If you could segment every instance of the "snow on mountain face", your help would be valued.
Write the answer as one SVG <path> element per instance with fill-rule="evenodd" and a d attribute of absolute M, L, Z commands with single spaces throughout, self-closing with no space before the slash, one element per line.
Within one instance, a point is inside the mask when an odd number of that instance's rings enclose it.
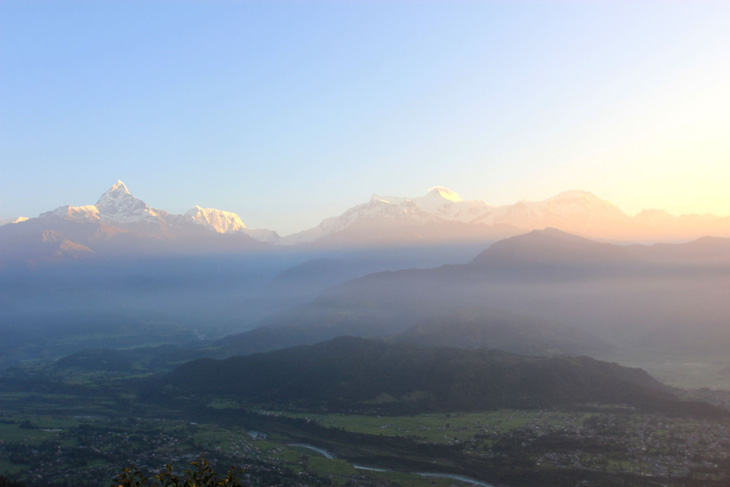
<path fill-rule="evenodd" d="M 100 220 L 98 208 L 94 205 L 76 206 L 66 205 L 50 211 L 40 214 L 39 218 L 61 218 L 68 221 L 87 222 L 97 222 Z"/>
<path fill-rule="evenodd" d="M 487 204 L 481 201 L 465 201 L 460 198 L 458 194 L 446 188 L 440 187 L 434 187 L 424 196 L 412 199 L 419 208 L 431 214 L 449 221 L 468 223 L 491 209 Z"/>
<path fill-rule="evenodd" d="M 523 201 L 510 205 L 496 207 L 473 220 L 474 223 L 482 223 L 490 225 L 504 223 L 527 229 L 542 228 L 549 226 L 557 226 L 575 231 L 585 226 L 602 222 L 618 222 L 628 218 L 622 211 L 612 204 L 597 197 L 590 192 L 574 190 L 562 193 L 554 197 L 542 201 L 534 202 Z"/>
<path fill-rule="evenodd" d="M 312 242 L 321 238 L 343 231 L 358 222 L 367 222 L 384 225 L 395 220 L 408 219 L 421 222 L 427 219 L 428 215 L 418 209 L 413 201 L 407 198 L 383 197 L 374 194 L 370 201 L 349 209 L 339 216 L 325 219 L 316 227 L 282 238 L 281 243 L 285 245 L 297 245 Z"/>
<path fill-rule="evenodd" d="M 481 201 L 464 201 L 454 192 L 444 187 L 433 187 L 422 197 L 406 198 L 374 195 L 369 202 L 351 208 L 338 217 L 328 218 L 314 228 L 283 238 L 280 243 L 289 245 L 307 243 L 342 231 L 356 225 L 360 227 L 385 228 L 397 225 L 441 224 L 447 222 L 489 225 L 505 225 L 525 229 L 539 229 L 552 226 L 575 232 L 589 231 L 627 222 L 630 218 L 615 206 L 586 191 L 568 191 L 546 200 L 535 202 L 524 201 L 510 205 L 492 207 Z"/>
<path fill-rule="evenodd" d="M 590 213 L 604 218 L 617 219 L 621 219 L 626 216 L 622 211 L 612 204 L 595 196 L 594 194 L 587 191 L 574 190 L 565 192 L 546 201 L 547 209 L 548 212 L 555 215 L 569 215 L 585 213 Z"/>
<path fill-rule="evenodd" d="M 425 196 L 413 198 L 373 195 L 369 202 L 355 206 L 339 216 L 326 219 L 314 228 L 282 238 L 281 243 L 288 245 L 308 243 L 342 231 L 354 225 L 378 227 L 402 225 L 436 224 L 448 221 L 469 223 L 490 208 L 482 201 L 464 201 L 455 192 L 442 187 L 433 187 Z"/>
<path fill-rule="evenodd" d="M 236 233 L 241 232 L 259 241 L 273 243 L 281 237 L 275 231 L 262 229 L 247 229 L 240 216 L 234 213 L 216 209 L 197 206 L 182 215 L 170 214 L 165 211 L 149 207 L 141 200 L 133 196 L 123 182 L 119 180 L 99 198 L 96 205 L 76 206 L 67 205 L 40 215 L 41 218 L 59 218 L 69 221 L 96 223 L 106 223 L 112 226 L 131 224 L 142 222 L 152 222 L 165 227 L 179 227 L 189 225 L 201 225 L 208 229 L 218 233 Z"/>
<path fill-rule="evenodd" d="M 70 221 L 105 222 L 116 224 L 134 223 L 143 221 L 158 222 L 165 216 L 166 212 L 148 207 L 144 202 L 132 196 L 122 181 L 118 181 L 102 195 L 95 205 L 74 206 L 68 205 L 60 207 L 55 210 L 40 214 L 40 218 L 50 218 L 55 217 Z"/>
<path fill-rule="evenodd" d="M 231 233 L 241 231 L 247 229 L 239 216 L 235 213 L 209 208 L 203 208 L 196 205 L 194 208 L 186 212 L 185 215 L 192 218 L 196 222 L 206 227 L 219 233 Z"/>
<path fill-rule="evenodd" d="M 28 218 L 26 217 L 21 217 L 23 216 L 12 219 L 0 220 L 0 226 L 8 224 L 14 224 L 23 222 L 28 220 Z"/>
<path fill-rule="evenodd" d="M 148 207 L 143 201 L 138 199 L 131 195 L 125 184 L 120 180 L 102 195 L 95 205 L 102 220 L 117 223 L 131 223 L 143 221 L 158 222 L 165 212 Z"/>

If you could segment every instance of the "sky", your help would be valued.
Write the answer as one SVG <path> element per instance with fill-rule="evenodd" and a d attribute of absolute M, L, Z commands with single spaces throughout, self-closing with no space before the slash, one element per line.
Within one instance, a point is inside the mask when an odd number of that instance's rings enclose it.
<path fill-rule="evenodd" d="M 440 184 L 467 198 L 495 205 L 544 199 L 570 189 L 587 189 L 632 215 L 645 208 L 661 208 L 674 213 L 730 214 L 730 2 L 724 1 L 378 1 L 134 1 L 1 0 L 0 5 L 0 219 L 35 215 L 65 204 L 91 204 L 119 178 L 148 205 L 179 214 L 197 205 L 237 212 L 249 228 L 273 228 L 283 235 L 306 229 L 378 194 L 415 197 Z"/>

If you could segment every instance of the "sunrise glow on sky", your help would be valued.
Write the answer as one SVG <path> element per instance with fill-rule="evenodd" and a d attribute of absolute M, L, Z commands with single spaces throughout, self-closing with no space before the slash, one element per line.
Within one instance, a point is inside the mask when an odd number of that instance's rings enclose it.
<path fill-rule="evenodd" d="M 730 215 L 730 1 L 477 2 L 336 1 L 6 1 L 0 2 L 0 219 L 36 215 L 64 204 L 91 204 L 119 178 L 151 206 L 178 213 L 198 205 L 237 212 L 249 228 L 273 228 L 284 234 L 301 230 L 379 194 L 417 197 L 436 184 L 452 189 L 466 200 L 477 199 L 494 205 L 543 199 L 569 189 L 586 189 L 633 214 L 644 208 L 663 208 L 675 214 L 692 212 Z"/>

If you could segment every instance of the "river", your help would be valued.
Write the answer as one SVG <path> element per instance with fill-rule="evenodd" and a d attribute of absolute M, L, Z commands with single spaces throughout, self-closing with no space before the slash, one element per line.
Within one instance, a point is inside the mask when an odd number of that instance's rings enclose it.
<path fill-rule="evenodd" d="M 445 473 L 421 472 L 405 471 L 405 473 L 409 473 L 425 477 L 444 478 L 452 479 L 482 487 L 494 487 L 493 485 L 476 479 L 460 475 Z M 335 454 L 324 449 L 304 443 L 291 443 L 287 446 L 306 448 L 316 452 L 328 459 L 332 459 L 337 458 Z M 353 464 L 354 469 L 381 472 L 395 471 L 395 470 L 359 465 Z"/>

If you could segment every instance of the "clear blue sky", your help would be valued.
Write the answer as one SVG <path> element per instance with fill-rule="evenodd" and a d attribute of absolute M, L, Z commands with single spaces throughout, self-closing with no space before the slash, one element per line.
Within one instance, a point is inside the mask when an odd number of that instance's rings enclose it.
<path fill-rule="evenodd" d="M 238 212 L 249 228 L 270 227 L 284 234 L 303 229 L 368 199 L 372 193 L 418 196 L 434 185 L 447 186 L 464 197 L 501 205 L 522 199 L 539 200 L 569 189 L 588 189 L 632 214 L 644 207 L 661 207 L 673 212 L 730 212 L 730 2 L 678 1 L 528 2 L 424 1 L 125 1 L 0 0 L 0 218 L 31 216 L 64 204 L 91 204 L 119 178 L 149 205 L 180 213 L 196 204 Z"/>

